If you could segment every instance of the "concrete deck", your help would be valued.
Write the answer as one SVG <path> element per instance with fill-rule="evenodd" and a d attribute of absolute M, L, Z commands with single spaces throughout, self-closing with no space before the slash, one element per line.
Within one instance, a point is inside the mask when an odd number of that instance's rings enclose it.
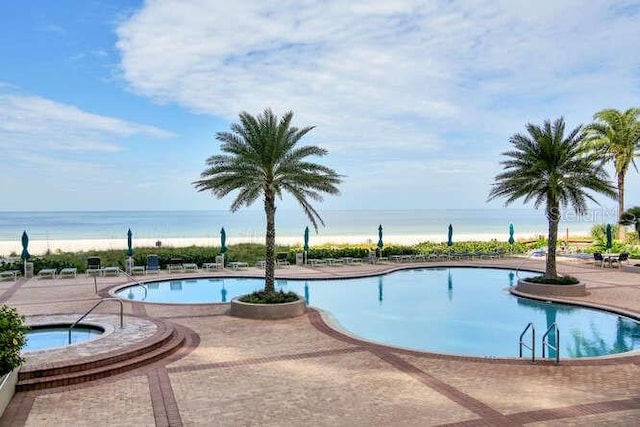
<path fill-rule="evenodd" d="M 173 356 L 135 370 L 88 383 L 53 389 L 17 393 L 0 422 L 1 426 L 283 426 L 467 426 L 638 425 L 640 418 L 640 355 L 598 359 L 564 361 L 559 367 L 545 362 L 533 365 L 524 360 L 468 358 L 399 350 L 360 341 L 332 330 L 315 310 L 294 320 L 258 321 L 228 317 L 228 304 L 192 305 L 145 304 L 125 302 L 125 312 L 140 319 L 161 320 L 181 324 L 192 332 L 187 348 Z M 0 282 L 0 302 L 16 306 L 23 315 L 57 315 L 86 312 L 101 296 L 94 293 L 93 278 L 80 277 L 50 280 L 22 279 L 15 282 Z M 588 297 L 570 299 L 640 316 L 640 275 L 607 268 L 596 268 L 590 262 L 560 261 L 560 272 L 578 277 L 587 284 Z M 285 278 L 338 277 L 374 274 L 408 265 L 388 264 L 309 268 L 297 267 L 277 269 L 277 276 Z M 422 263 L 409 266 L 462 265 L 516 267 L 522 265 L 523 259 L 512 259 Z M 260 276 L 264 271 L 251 268 L 246 271 L 206 271 L 211 276 Z M 126 281 L 125 277 L 97 278 L 101 292 Z M 524 267 L 543 270 L 543 259 L 529 259 Z M 106 304 L 98 310 L 98 314 L 116 314 L 116 307 Z"/>

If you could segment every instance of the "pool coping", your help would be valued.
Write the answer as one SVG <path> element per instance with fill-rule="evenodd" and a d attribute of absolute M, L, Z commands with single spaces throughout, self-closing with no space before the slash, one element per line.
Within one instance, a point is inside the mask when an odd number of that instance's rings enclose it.
<path fill-rule="evenodd" d="M 388 345 L 371 341 L 353 334 L 336 324 L 324 310 L 311 306 L 307 306 L 307 315 L 315 328 L 336 339 L 372 349 L 390 351 L 417 356 L 421 355 L 430 358 L 477 362 L 540 365 L 555 365 L 554 359 L 543 359 L 536 355 L 535 363 L 525 357 L 474 356 L 414 349 Z M 419 262 L 408 264 L 387 264 L 388 268 L 372 272 L 349 272 L 338 277 L 332 275 L 310 278 L 286 274 L 277 276 L 275 280 L 305 280 L 309 281 L 332 280 L 345 280 L 381 276 L 404 270 L 428 269 L 465 268 L 515 270 L 512 266 L 485 264 L 462 264 L 458 262 L 446 261 L 441 263 L 431 262 Z M 613 314 L 619 314 L 640 322 L 640 312 L 634 312 L 608 305 L 576 300 L 572 300 L 554 296 L 532 294 L 516 291 L 516 285 L 507 289 L 513 296 L 541 301 L 548 301 L 601 310 Z M 622 359 L 640 364 L 640 349 L 627 352 L 608 355 L 577 358 L 560 358 L 560 364 L 576 366 L 616 364 Z M 224 279 L 249 279 L 264 278 L 264 273 L 248 274 L 253 272 L 244 270 L 234 274 L 204 274 L 195 275 L 189 274 L 161 277 L 138 283 L 142 284 L 174 280 L 215 278 Z M 173 306 L 208 306 L 213 305 L 230 307 L 230 302 L 194 303 L 176 303 L 133 301 L 124 299 L 115 295 L 115 291 L 137 284 L 129 281 L 124 284 L 118 284 L 105 288 L 100 293 L 106 297 L 115 297 L 134 304 Z M 542 274 L 541 268 L 517 268 L 516 271 L 524 271 Z M 588 292 L 585 296 L 577 296 L 572 298 L 582 298 L 590 296 Z M 225 315 L 229 315 L 228 308 Z"/>

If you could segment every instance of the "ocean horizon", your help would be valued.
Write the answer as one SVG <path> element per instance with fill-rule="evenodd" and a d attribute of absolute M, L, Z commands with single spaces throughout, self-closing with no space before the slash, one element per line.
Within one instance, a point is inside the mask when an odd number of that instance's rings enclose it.
<path fill-rule="evenodd" d="M 14 241 L 19 239 L 24 230 L 32 240 L 122 239 L 130 228 L 136 238 L 156 239 L 167 238 L 217 238 L 224 226 L 227 235 L 249 240 L 261 241 L 264 237 L 266 224 L 263 211 L 247 209 L 232 213 L 227 210 L 129 211 L 44 211 L 0 212 L 0 241 Z M 333 210 L 319 211 L 325 223 L 324 227 L 319 224 L 317 236 L 357 236 L 370 235 L 372 239 L 377 239 L 378 226 L 382 224 L 385 234 L 401 236 L 422 235 L 446 238 L 449 223 L 454 227 L 454 234 L 469 235 L 490 235 L 507 240 L 509 223 L 514 225 L 516 237 L 547 236 L 547 221 L 542 209 L 504 209 L 475 209 Z M 617 212 L 602 209 L 588 211 L 579 217 L 570 212 L 562 216 L 558 232 L 563 236 L 567 229 L 571 235 L 590 235 L 591 227 L 597 224 L 616 223 Z M 302 210 L 287 210 L 278 210 L 276 214 L 276 232 L 279 237 L 290 237 L 301 236 L 305 227 L 309 226 L 312 236 L 316 234 Z"/>

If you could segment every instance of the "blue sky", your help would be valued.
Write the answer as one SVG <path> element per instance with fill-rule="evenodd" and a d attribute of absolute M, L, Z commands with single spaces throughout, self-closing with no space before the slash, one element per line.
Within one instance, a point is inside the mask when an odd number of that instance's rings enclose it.
<path fill-rule="evenodd" d="M 524 130 L 525 124 L 564 116 L 570 127 L 590 122 L 594 113 L 605 108 L 625 109 L 640 105 L 640 2 L 542 0 L 532 4 L 506 0 L 446 1 L 370 0 L 343 2 L 270 0 L 222 2 L 203 0 L 103 1 L 35 0 L 0 3 L 0 145 L 3 161 L 1 210 L 227 209 L 230 203 L 196 191 L 190 183 L 198 178 L 207 157 L 218 152 L 217 131 L 225 131 L 243 109 L 256 115 L 269 106 L 278 114 L 293 109 L 295 126 L 316 125 L 306 141 L 330 149 L 322 162 L 346 176 L 340 197 L 329 197 L 319 209 L 500 208 L 503 201 L 485 202 L 510 136 Z M 628 174 L 626 206 L 640 205 L 640 176 L 633 168 Z M 295 207 L 286 198 L 281 207 Z"/>

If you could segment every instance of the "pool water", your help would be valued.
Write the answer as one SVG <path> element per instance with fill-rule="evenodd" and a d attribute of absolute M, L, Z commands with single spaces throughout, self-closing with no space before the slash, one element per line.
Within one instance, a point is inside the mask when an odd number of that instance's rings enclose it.
<path fill-rule="evenodd" d="M 55 326 L 36 326 L 27 332 L 27 342 L 22 351 L 42 350 L 51 348 L 62 347 L 69 345 L 69 325 Z M 86 326 L 77 326 L 72 329 L 71 338 L 71 344 L 74 344 L 94 339 L 104 333 L 104 330 L 96 327 Z"/>
<path fill-rule="evenodd" d="M 425 268 L 399 271 L 381 276 L 352 279 L 328 280 L 276 280 L 276 288 L 304 295 L 310 305 L 329 312 L 341 328 L 364 339 L 384 344 L 418 350 L 484 357 L 518 357 L 519 336 L 529 322 L 533 322 L 536 329 L 536 357 L 540 357 L 542 335 L 554 321 L 560 329 L 561 358 L 577 358 L 622 353 L 640 348 L 640 324 L 631 319 L 596 310 L 529 300 L 513 296 L 507 290 L 518 279 L 513 271 L 500 269 L 455 267 L 457 268 Z M 166 281 L 146 284 L 148 291 L 145 299 L 144 289 L 133 287 L 121 289 L 116 293 L 123 298 L 153 302 L 196 303 L 228 302 L 233 298 L 263 288 L 263 279 L 216 278 Z M 521 271 L 517 274 L 521 278 L 539 274 Z M 552 350 L 546 353 L 554 358 L 556 352 Z M 530 356 L 530 352 L 524 349 L 524 357 Z"/>

